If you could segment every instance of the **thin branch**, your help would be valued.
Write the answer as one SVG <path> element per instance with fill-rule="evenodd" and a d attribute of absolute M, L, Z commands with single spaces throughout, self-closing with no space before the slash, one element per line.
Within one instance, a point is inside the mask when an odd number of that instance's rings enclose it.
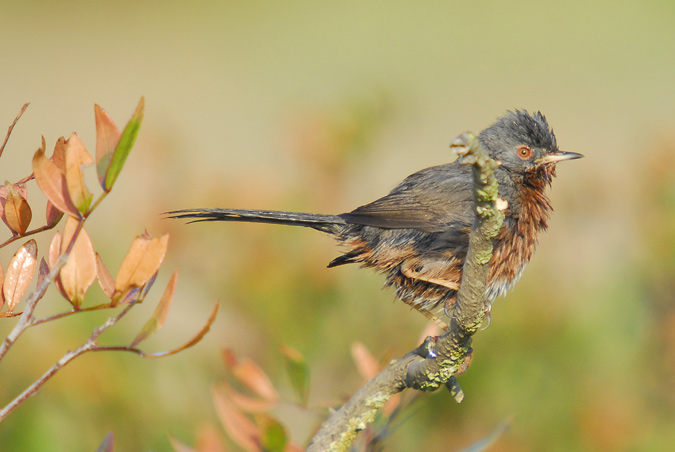
<path fill-rule="evenodd" d="M 75 309 L 57 314 L 47 317 L 32 320 L 29 326 L 34 326 L 56 320 L 73 315 L 85 312 L 95 311 L 96 310 L 111 309 L 117 307 L 112 305 L 109 303 L 106 303 L 82 308 L 75 310 Z"/>
<path fill-rule="evenodd" d="M 97 346 L 96 341 L 104 331 L 116 324 L 122 318 L 126 315 L 135 304 L 131 302 L 116 316 L 108 318 L 106 322 L 99 327 L 95 328 L 88 340 L 76 350 L 68 352 L 37 380 L 1 410 L 0 411 L 0 423 L 14 410 L 22 403 L 30 397 L 38 393 L 39 389 L 61 369 L 76 358 L 87 352 L 94 351 L 100 351 L 106 348 Z M 109 347 L 110 351 L 116 347 Z"/>
<path fill-rule="evenodd" d="M 422 390 L 435 390 L 444 385 L 450 384 L 454 391 L 459 389 L 453 377 L 465 371 L 471 359 L 471 337 L 480 327 L 484 319 L 483 307 L 486 282 L 489 269 L 488 263 L 492 255 L 493 241 L 501 227 L 505 215 L 495 207 L 498 197 L 498 185 L 492 171 L 498 166 L 479 146 L 477 138 L 472 134 L 465 134 L 453 141 L 451 146 L 460 156 L 459 163 L 473 165 L 473 179 L 476 214 L 467 256 L 463 269 L 461 284 L 453 311 L 448 331 L 439 338 L 428 338 L 422 345 L 391 364 L 362 388 L 344 405 L 330 416 L 313 438 L 307 448 L 308 452 L 325 451 L 343 451 L 348 450 L 356 435 L 375 419 L 376 412 L 394 395 L 408 388 Z"/>
<path fill-rule="evenodd" d="M 11 237 L 1 244 L 0 245 L 0 249 L 6 246 L 19 239 L 20 239 L 49 230 L 55 227 L 57 223 L 53 225 L 45 225 L 35 229 L 26 232 L 22 235 L 15 235 Z"/>
<path fill-rule="evenodd" d="M 29 105 L 29 103 L 25 103 L 16 117 L 10 126 L 7 133 L 3 143 L 0 147 L 0 156 L 1 156 L 7 143 L 12 132 L 14 127 Z"/>

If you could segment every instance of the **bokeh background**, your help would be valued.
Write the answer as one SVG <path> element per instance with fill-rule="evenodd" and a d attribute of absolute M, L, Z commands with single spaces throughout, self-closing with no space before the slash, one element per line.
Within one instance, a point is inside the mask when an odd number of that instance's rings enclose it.
<path fill-rule="evenodd" d="M 259 363 L 287 397 L 292 397 L 278 346 L 288 344 L 304 353 L 312 369 L 311 403 L 318 406 L 354 392 L 362 384 L 349 353 L 353 342 L 362 342 L 378 357 L 401 355 L 415 347 L 426 320 L 380 289 L 383 277 L 354 267 L 324 268 L 338 251 L 330 239 L 312 230 L 241 224 L 186 225 L 161 219 L 161 211 L 204 206 L 267 208 L 332 213 L 344 212 L 382 195 L 412 171 L 451 160 L 448 143 L 464 130 L 480 131 L 508 109 L 542 110 L 556 131 L 561 148 L 585 154 L 586 158 L 561 165 L 550 196 L 557 212 L 519 286 L 494 305 L 492 325 L 475 337 L 473 365 L 461 380 L 467 399 L 459 406 L 443 391 L 420 400 L 385 445 L 385 451 L 458 450 L 486 436 L 504 419 L 513 415 L 513 427 L 490 449 L 497 451 L 663 451 L 675 449 L 675 25 L 675 3 L 667 1 L 639 2 L 495 2 L 205 2 L 61 2 L 0 0 L 0 124 L 3 134 L 24 102 L 32 103 L 14 131 L 2 160 L 2 178 L 15 181 L 31 172 L 30 162 L 43 134 L 52 147 L 58 137 L 77 131 L 92 152 L 95 145 L 93 103 L 100 103 L 122 126 L 143 94 L 147 111 L 140 137 L 111 196 L 90 220 L 88 229 L 100 254 L 114 274 L 135 234 L 171 232 L 170 250 L 153 295 L 157 299 L 173 268 L 180 270 L 176 299 L 163 330 L 147 343 L 153 351 L 178 345 L 200 328 L 217 298 L 222 310 L 210 334 L 196 348 L 164 360 L 144 361 L 130 354 L 87 354 L 62 371 L 0 426 L 0 450 L 92 451 L 109 429 L 115 432 L 118 450 L 170 451 L 170 435 L 192 445 L 200 428 L 219 425 L 209 388 L 225 376 L 220 351 L 227 346 Z M 108 314 L 102 313 L 41 326 L 27 332 L 0 365 L 0 403 L 4 405 L 69 349 L 78 346 Z M 279 412 L 296 442 L 305 444 L 319 418 L 291 407 Z M 103 337 L 110 344 L 131 340 L 152 310 L 150 302 Z M 68 308 L 52 289 L 43 312 Z M 15 320 L 1 320 L 0 333 L 6 335 Z M 1 256 L 5 266 L 14 249 L 4 249 Z M 92 289 L 90 303 L 100 300 L 99 289 Z"/>

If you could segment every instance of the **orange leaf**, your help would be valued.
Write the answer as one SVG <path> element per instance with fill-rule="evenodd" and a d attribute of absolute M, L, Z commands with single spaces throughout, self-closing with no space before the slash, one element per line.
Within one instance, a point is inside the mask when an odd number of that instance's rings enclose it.
<path fill-rule="evenodd" d="M 45 143 L 43 138 L 41 148 L 37 150 L 33 158 L 33 169 L 37 183 L 41 190 L 50 201 L 61 211 L 76 218 L 81 218 L 82 216 L 73 203 L 68 192 L 64 173 L 49 159 L 45 155 Z"/>
<path fill-rule="evenodd" d="M 304 448 L 297 445 L 298 444 L 291 443 L 287 443 L 285 448 L 284 451 L 285 452 L 302 452 L 305 450 Z"/>
<path fill-rule="evenodd" d="M 245 412 L 250 413 L 260 413 L 268 411 L 274 408 L 278 405 L 278 402 L 251 397 L 244 395 L 238 392 L 225 382 L 221 382 L 221 386 L 223 390 L 229 397 L 235 405 Z"/>
<path fill-rule="evenodd" d="M 106 295 L 111 299 L 114 294 L 115 288 L 115 284 L 113 279 L 98 253 L 96 253 L 97 276 L 98 278 L 99 284 Z"/>
<path fill-rule="evenodd" d="M 0 216 L 4 216 L 4 206 L 6 202 L 8 194 L 6 186 L 0 186 Z M 22 185 L 17 184 L 13 186 L 23 198 L 27 200 L 27 190 L 24 184 L 20 184 Z"/>
<path fill-rule="evenodd" d="M 5 182 L 5 188 L 7 192 L 7 198 L 4 206 L 3 219 L 10 229 L 20 236 L 26 232 L 32 218 L 32 212 L 30 207 L 24 196 L 22 196 L 14 185 L 9 182 Z"/>
<path fill-rule="evenodd" d="M 362 377 L 367 381 L 375 377 L 379 371 L 380 367 L 379 363 L 362 343 L 356 341 L 351 348 L 352 357 L 356 364 L 358 370 Z"/>
<path fill-rule="evenodd" d="M 3 286 L 3 292 L 7 305 L 8 312 L 12 312 L 24 294 L 32 279 L 37 262 L 37 245 L 35 241 L 31 239 L 19 248 L 9 263 Z"/>
<path fill-rule="evenodd" d="M 64 175 L 66 172 L 66 141 L 65 137 L 61 137 L 57 140 L 51 160 Z"/>
<path fill-rule="evenodd" d="M 226 452 L 228 449 L 220 429 L 210 424 L 207 424 L 200 427 L 197 431 L 196 435 L 195 446 L 199 452 Z"/>
<path fill-rule="evenodd" d="M 105 186 L 105 176 L 112 160 L 113 154 L 121 135 L 119 130 L 112 119 L 99 105 L 95 105 L 95 115 L 97 136 L 96 139 L 96 164 L 99 181 L 102 186 Z"/>
<path fill-rule="evenodd" d="M 171 436 L 169 438 L 171 445 L 176 452 L 201 452 L 197 449 L 195 449 L 188 446 L 178 440 L 175 437 Z"/>
<path fill-rule="evenodd" d="M 59 210 L 48 199 L 46 209 L 46 226 L 50 227 L 54 227 L 60 221 L 64 214 Z"/>
<path fill-rule="evenodd" d="M 55 267 L 58 259 L 61 253 L 61 249 L 62 235 L 60 231 L 56 231 L 54 235 L 50 244 L 48 255 L 48 263 L 51 270 Z"/>
<path fill-rule="evenodd" d="M 154 333 L 162 327 L 166 318 L 173 296 L 175 289 L 177 277 L 177 270 L 175 270 L 171 277 L 169 282 L 162 296 L 150 319 L 146 323 L 137 336 L 130 345 L 130 347 L 134 347 Z"/>
<path fill-rule="evenodd" d="M 82 166 L 89 164 L 93 162 L 84 145 L 76 133 L 73 133 L 66 143 L 66 151 L 65 155 L 66 161 L 66 167 L 65 176 L 68 192 L 73 203 L 82 214 L 86 214 L 91 204 L 92 196 L 84 183 L 84 179 L 82 170 Z"/>
<path fill-rule="evenodd" d="M 157 271 L 164 259 L 167 248 L 169 235 L 166 233 L 159 237 L 140 236 L 135 239 L 118 272 L 115 282 L 115 296 L 118 300 L 130 290 L 144 286 L 153 276 Z"/>
<path fill-rule="evenodd" d="M 222 354 L 223 360 L 226 367 L 231 368 L 237 365 L 238 361 L 235 353 L 232 349 L 228 348 L 224 348 L 226 349 L 223 349 Z"/>
<path fill-rule="evenodd" d="M 4 293 L 3 289 L 4 279 L 4 272 L 2 268 L 2 265 L 0 265 L 0 310 L 1 310 L 5 303 Z"/>
<path fill-rule="evenodd" d="M 231 369 L 234 377 L 256 394 L 268 401 L 275 402 L 279 400 L 279 395 L 267 375 L 256 363 L 249 359 L 245 358 L 238 365 Z"/>
<path fill-rule="evenodd" d="M 66 294 L 66 298 L 78 309 L 84 300 L 86 292 L 93 282 L 96 277 L 96 259 L 92 243 L 85 229 L 83 227 L 79 233 L 66 263 L 62 268 L 59 275 L 63 289 Z M 61 252 L 65 251 L 73 237 L 75 232 L 78 227 L 79 221 L 72 217 L 68 217 L 64 226 L 63 237 L 61 244 Z"/>
<path fill-rule="evenodd" d="M 261 434 L 258 428 L 252 421 L 233 405 L 230 399 L 220 390 L 213 388 L 212 393 L 217 413 L 225 430 L 233 441 L 247 451 L 252 452 L 257 452 L 261 451 L 260 445 L 261 443 Z"/>
<path fill-rule="evenodd" d="M 56 266 L 58 260 L 61 254 L 61 249 L 62 235 L 60 231 L 57 231 L 54 235 L 50 244 L 48 255 L 48 260 L 49 268 L 52 269 Z M 60 274 L 55 277 L 54 283 L 64 299 L 68 300 L 68 297 L 65 292 L 61 283 Z"/>
<path fill-rule="evenodd" d="M 216 318 L 219 307 L 217 302 L 206 323 L 198 333 L 184 345 L 173 350 L 149 354 L 147 353 L 142 353 L 141 356 L 145 358 L 149 358 L 152 359 L 157 358 L 161 358 L 175 354 L 195 345 L 204 337 L 209 330 Z"/>
<path fill-rule="evenodd" d="M 36 285 L 37 286 L 39 287 L 44 281 L 48 274 L 50 270 L 48 265 L 44 258 L 45 257 L 41 258 L 40 263 L 38 270 L 38 277 Z"/>

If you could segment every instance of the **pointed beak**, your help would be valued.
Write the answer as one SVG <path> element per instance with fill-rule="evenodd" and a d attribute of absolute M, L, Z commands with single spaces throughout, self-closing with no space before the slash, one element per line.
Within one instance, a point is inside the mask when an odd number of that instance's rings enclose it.
<path fill-rule="evenodd" d="M 537 163 L 540 164 L 556 163 L 562 161 L 582 158 L 585 157 L 581 154 L 572 152 L 568 152 L 558 151 L 559 152 L 552 153 L 545 156 L 540 159 L 538 159 Z"/>

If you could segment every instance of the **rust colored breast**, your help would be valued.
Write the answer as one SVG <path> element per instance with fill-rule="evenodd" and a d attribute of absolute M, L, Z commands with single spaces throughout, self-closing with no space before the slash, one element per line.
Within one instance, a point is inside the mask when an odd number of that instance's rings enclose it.
<path fill-rule="evenodd" d="M 488 293 L 486 298 L 490 302 L 500 295 L 504 295 L 508 290 L 520 277 L 526 265 L 533 255 L 538 242 L 538 234 L 546 230 L 552 207 L 550 201 L 544 191 L 545 187 L 536 185 L 523 188 L 520 200 L 520 215 L 515 217 L 507 211 L 504 224 L 498 235 L 493 256 L 490 262 L 490 269 Z"/>

